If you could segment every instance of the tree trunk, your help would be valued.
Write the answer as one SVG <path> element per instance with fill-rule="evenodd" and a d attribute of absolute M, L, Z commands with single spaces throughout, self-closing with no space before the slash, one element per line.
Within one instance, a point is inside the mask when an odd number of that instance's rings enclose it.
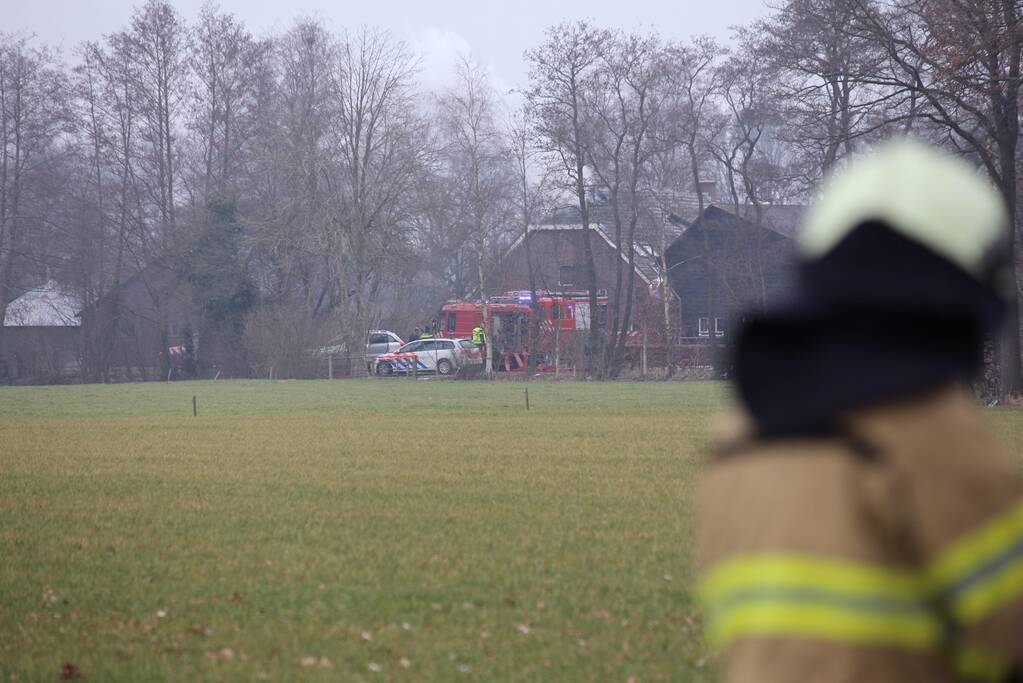
<path fill-rule="evenodd" d="M 691 162 L 691 169 L 697 189 L 699 213 L 697 218 L 701 232 L 703 257 L 706 275 L 708 326 L 708 337 L 712 352 L 712 361 L 715 373 L 718 369 L 716 331 L 716 285 L 715 281 L 716 275 L 714 270 L 709 237 L 703 213 L 704 207 L 702 194 L 699 190 L 699 167 L 698 160 L 695 150 L 695 140 L 690 144 Z M 729 166 L 729 182 L 736 211 L 738 211 L 738 200 L 730 165 Z M 665 315 L 668 315 L 667 303 L 665 303 Z M 697 334 L 699 337 L 699 318 L 697 324 Z"/>
<path fill-rule="evenodd" d="M 582 239 L 586 280 L 588 290 L 589 314 L 588 348 L 587 359 L 587 374 L 595 374 L 600 378 L 603 363 L 595 360 L 602 359 L 600 330 L 597 321 L 597 278 L 592 246 L 590 239 L 590 229 L 589 210 L 585 188 L 582 150 L 577 148 L 576 161 L 576 191 L 580 209 L 582 230 Z"/>
<path fill-rule="evenodd" d="M 1005 320 L 1000 337 L 999 377 L 1002 396 L 1017 396 L 1023 394 L 1023 368 L 1021 368 L 1020 321 L 1019 297 L 1013 297 L 1008 304 Z M 1000 189 L 1006 204 L 1009 216 L 1009 252 L 1012 263 L 1013 284 L 1017 286 L 1019 274 L 1016 256 L 1016 228 L 1018 208 L 1016 181 L 1016 150 L 1018 135 L 1018 125 L 1014 136 L 1009 136 L 1004 140 L 1000 150 L 1002 172 Z M 1017 107 L 1011 107 L 1013 116 L 1018 116 Z"/>
<path fill-rule="evenodd" d="M 484 362 L 484 372 L 487 377 L 491 379 L 493 372 L 493 347 L 488 317 L 488 308 L 487 299 L 485 291 L 485 280 L 483 247 L 481 244 L 477 246 L 477 264 L 479 289 L 482 302 L 482 327 L 484 331 L 485 348 L 486 352 Z"/>

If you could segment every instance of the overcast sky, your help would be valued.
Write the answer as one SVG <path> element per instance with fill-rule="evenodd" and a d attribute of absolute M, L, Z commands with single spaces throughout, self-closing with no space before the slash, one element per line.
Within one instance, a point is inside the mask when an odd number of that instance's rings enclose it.
<path fill-rule="evenodd" d="M 491 70 L 495 85 L 503 89 L 523 85 L 526 73 L 522 52 L 538 44 L 546 27 L 564 20 L 587 18 L 602 26 L 627 29 L 654 28 L 668 38 L 683 38 L 706 33 L 727 41 L 731 27 L 765 15 L 763 0 L 694 0 L 673 3 L 669 0 L 474 0 L 364 0 L 356 2 L 337 0 L 298 0 L 294 3 L 253 0 L 220 0 L 219 7 L 242 18 L 254 33 L 285 30 L 297 15 L 319 16 L 334 30 L 366 24 L 384 27 L 409 43 L 422 57 L 422 79 L 424 87 L 438 87 L 450 78 L 458 53 L 467 53 Z M 1 30 L 35 34 L 44 41 L 61 45 L 67 52 L 82 39 L 96 39 L 125 25 L 136 0 L 0 0 Z M 174 4 L 189 22 L 196 17 L 203 0 L 176 0 Z"/>

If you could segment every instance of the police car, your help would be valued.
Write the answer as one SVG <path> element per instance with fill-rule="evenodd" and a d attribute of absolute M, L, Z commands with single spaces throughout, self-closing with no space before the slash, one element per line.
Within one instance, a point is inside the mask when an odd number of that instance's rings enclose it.
<path fill-rule="evenodd" d="M 417 373 L 449 376 L 459 372 L 467 373 L 482 368 L 482 352 L 471 341 L 464 339 L 438 338 L 430 338 L 407 343 L 395 352 L 382 354 L 375 359 L 374 374 L 381 376 Z"/>

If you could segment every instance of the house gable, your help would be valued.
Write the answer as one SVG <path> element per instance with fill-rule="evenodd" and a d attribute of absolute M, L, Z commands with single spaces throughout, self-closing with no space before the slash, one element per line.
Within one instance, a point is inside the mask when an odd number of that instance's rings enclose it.
<path fill-rule="evenodd" d="M 709 336 L 711 327 L 727 331 L 735 319 L 748 310 L 762 307 L 766 301 L 780 295 L 788 287 L 789 267 L 794 254 L 794 237 L 803 207 L 796 206 L 762 207 L 760 226 L 730 205 L 713 204 L 667 248 L 666 258 L 671 286 L 681 301 L 684 334 L 690 337 Z M 713 324 L 710 318 L 719 318 L 718 322 Z"/>

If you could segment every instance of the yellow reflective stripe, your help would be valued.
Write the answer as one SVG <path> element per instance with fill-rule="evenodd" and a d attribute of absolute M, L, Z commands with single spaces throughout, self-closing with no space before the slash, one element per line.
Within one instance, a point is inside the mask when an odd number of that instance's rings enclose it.
<path fill-rule="evenodd" d="M 794 587 L 840 592 L 844 594 L 901 599 L 918 599 L 925 593 L 926 585 L 919 573 L 905 570 L 885 568 L 873 565 L 816 558 L 792 554 L 764 554 L 766 555 L 740 556 L 716 566 L 702 583 L 701 592 L 706 600 L 714 601 L 729 593 L 755 586 Z"/>
<path fill-rule="evenodd" d="M 926 583 L 918 573 L 897 569 L 796 555 L 772 554 L 734 558 L 717 566 L 701 584 L 701 596 L 708 612 L 708 638 L 719 647 L 738 637 L 775 635 L 819 638 L 847 642 L 886 644 L 916 649 L 936 649 L 943 632 L 941 622 L 925 603 Z"/>
<path fill-rule="evenodd" d="M 735 557 L 715 567 L 701 583 L 700 593 L 707 610 L 711 639 L 720 645 L 741 634 L 786 634 L 860 641 L 882 642 L 913 647 L 937 647 L 944 630 L 938 605 L 945 602 L 948 616 L 965 625 L 975 623 L 1005 603 L 1023 595 L 1023 502 L 950 546 L 923 572 L 793 554 L 766 554 Z M 978 656 L 966 655 L 964 661 L 980 668 Z"/>
<path fill-rule="evenodd" d="M 987 522 L 978 530 L 969 534 L 944 550 L 936 560 L 931 563 L 929 573 L 934 580 L 940 583 L 950 583 L 974 570 L 978 564 L 997 555 L 1023 537 L 1023 500 L 1008 511 Z"/>
<path fill-rule="evenodd" d="M 941 624 L 937 619 L 926 613 L 904 615 L 855 613 L 839 607 L 823 605 L 795 605 L 788 603 L 757 603 L 731 609 L 719 618 L 712 619 L 708 634 L 711 643 L 719 647 L 741 636 L 783 636 L 804 637 L 845 642 L 893 645 L 920 650 L 935 649 L 941 636 Z"/>
<path fill-rule="evenodd" d="M 965 679 L 994 683 L 998 683 L 1007 679 L 1012 663 L 1008 657 L 971 646 L 962 646 L 953 654 L 953 666 L 958 677 Z"/>
<path fill-rule="evenodd" d="M 967 590 L 959 597 L 952 600 L 952 613 L 965 624 L 972 624 L 978 622 L 1005 604 L 1023 595 L 1023 559 L 1017 559 L 1012 565 L 1004 569 L 989 579 Z"/>
<path fill-rule="evenodd" d="M 975 623 L 995 610 L 1001 605 L 1023 594 L 1023 501 L 958 541 L 942 552 L 930 565 L 927 573 L 934 589 L 948 598 L 952 615 L 965 623 Z"/>

